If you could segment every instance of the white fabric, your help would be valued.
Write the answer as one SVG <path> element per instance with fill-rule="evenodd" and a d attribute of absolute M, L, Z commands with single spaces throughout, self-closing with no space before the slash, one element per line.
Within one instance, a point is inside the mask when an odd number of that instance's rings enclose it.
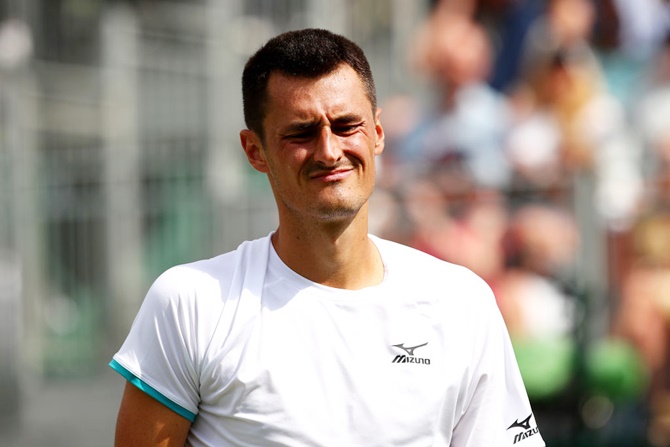
<path fill-rule="evenodd" d="M 296 274 L 280 261 L 267 238 L 241 244 L 237 251 L 168 270 L 152 286 L 126 340 L 114 360 L 170 400 L 196 414 L 187 446 L 366 446 L 539 447 L 545 445 L 535 423 L 507 333 L 490 288 L 470 271 L 392 242 L 372 237 L 382 256 L 386 273 L 381 285 L 356 291 L 335 289 L 315 284 Z"/>

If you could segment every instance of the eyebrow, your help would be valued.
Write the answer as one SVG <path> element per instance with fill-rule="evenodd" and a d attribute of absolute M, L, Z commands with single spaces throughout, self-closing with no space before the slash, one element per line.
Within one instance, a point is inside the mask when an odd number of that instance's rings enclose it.
<path fill-rule="evenodd" d="M 308 131 L 319 126 L 319 122 L 315 120 L 308 120 L 306 121 L 296 121 L 289 124 L 280 131 L 280 134 L 284 136 L 290 135 L 294 133 L 298 133 Z M 332 122 L 333 125 L 339 125 L 357 122 L 364 122 L 364 117 L 358 114 L 352 113 L 348 113 L 335 117 Z"/>
<path fill-rule="evenodd" d="M 360 115 L 352 113 L 348 113 L 350 114 L 345 114 L 341 116 L 336 117 L 333 121 L 333 123 L 338 124 L 356 122 L 360 121 L 364 121 L 364 117 Z"/>
<path fill-rule="evenodd" d="M 311 121 L 300 121 L 291 123 L 282 129 L 280 133 L 283 135 L 289 135 L 293 133 L 306 131 L 315 127 L 318 125 L 316 121 L 309 120 Z"/>

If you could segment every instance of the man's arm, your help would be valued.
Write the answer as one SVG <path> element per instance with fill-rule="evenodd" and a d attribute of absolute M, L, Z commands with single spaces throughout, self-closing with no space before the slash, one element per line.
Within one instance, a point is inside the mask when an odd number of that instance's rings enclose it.
<path fill-rule="evenodd" d="M 130 383 L 126 384 L 117 420 L 115 436 L 115 447 L 184 447 L 191 424 L 189 420 L 181 416 L 156 400 Z"/>

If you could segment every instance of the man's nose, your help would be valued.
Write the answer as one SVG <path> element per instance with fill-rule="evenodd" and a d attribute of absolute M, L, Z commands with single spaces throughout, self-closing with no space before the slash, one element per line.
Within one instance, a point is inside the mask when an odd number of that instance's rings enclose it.
<path fill-rule="evenodd" d="M 334 164 L 341 158 L 342 154 L 339 140 L 329 127 L 323 127 L 320 131 L 316 144 L 314 155 L 314 160 L 329 166 Z"/>

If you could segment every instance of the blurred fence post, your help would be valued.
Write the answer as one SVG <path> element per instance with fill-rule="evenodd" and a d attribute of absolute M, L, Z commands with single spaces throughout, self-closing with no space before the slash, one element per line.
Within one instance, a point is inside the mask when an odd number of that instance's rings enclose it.
<path fill-rule="evenodd" d="M 386 93 L 393 94 L 405 92 L 416 94 L 420 93 L 420 84 L 411 72 L 410 64 L 407 59 L 414 41 L 415 35 L 419 26 L 430 13 L 428 2 L 424 1 L 391 0 L 392 9 L 391 16 L 393 33 L 391 35 L 391 50 L 392 60 L 388 68 L 389 74 L 386 89 Z"/>
<path fill-rule="evenodd" d="M 22 285 L 20 245 L 17 224 L 18 210 L 14 208 L 20 203 L 16 197 L 20 195 L 16 169 L 20 162 L 17 158 L 22 134 L 22 124 L 17 109 L 20 92 L 15 77 L 10 73 L 2 77 L 4 81 L 0 86 L 0 104 L 7 113 L 3 114 L 0 123 L 2 139 L 0 143 L 0 207 L 3 211 L 0 215 L 0 403 L 0 432 L 11 429 L 18 423 L 20 414 L 19 369 L 21 338 L 21 313 Z"/>
<path fill-rule="evenodd" d="M 45 294 L 43 262 L 44 244 L 42 235 L 43 211 L 40 205 L 40 192 L 38 186 L 38 145 L 36 137 L 39 126 L 36 95 L 36 83 L 31 70 L 17 61 L 17 66 L 11 67 L 3 66 L 0 87 L 0 100 L 3 112 L 0 118 L 0 174 L 2 178 L 0 200 L 0 301 L 0 398 L 1 403 L 0 418 L 8 424 L 18 420 L 20 413 L 20 400 L 24 382 L 38 380 L 42 370 L 42 312 Z"/>
<path fill-rule="evenodd" d="M 20 326 L 21 312 L 20 300 L 21 294 L 21 276 L 20 263 L 17 257 L 7 256 L 6 254 L 0 258 L 0 403 L 0 432 L 13 428 L 20 419 L 21 399 L 19 376 L 20 344 L 21 336 Z"/>
<path fill-rule="evenodd" d="M 133 11 L 117 4 L 104 12 L 102 28 L 102 130 L 104 150 L 104 182 L 107 285 L 111 304 L 112 327 L 112 343 L 117 344 L 123 339 L 145 293 L 142 257 L 142 238 L 140 172 L 141 157 L 138 126 L 139 115 L 138 106 L 138 24 Z"/>
<path fill-rule="evenodd" d="M 610 316 L 608 298 L 607 252 L 605 227 L 594 203 L 595 178 L 592 172 L 576 173 L 573 178 L 574 191 L 573 196 L 573 207 L 581 240 L 579 246 L 576 268 L 580 277 L 580 286 L 586 295 L 585 335 L 586 343 L 599 339 L 606 334 Z"/>
<path fill-rule="evenodd" d="M 207 86 L 208 140 L 206 161 L 208 165 L 205 169 L 208 185 L 214 198 L 214 203 L 221 208 L 212 211 L 211 215 L 215 222 L 213 235 L 217 249 L 226 250 L 234 248 L 230 242 L 240 238 L 239 229 L 247 226 L 237 219 L 244 219 L 245 215 L 239 208 L 240 199 L 243 195 L 244 169 L 243 153 L 237 140 L 241 103 L 239 65 L 231 37 L 230 27 L 233 19 L 241 15 L 242 4 L 240 0 L 207 0 L 206 5 L 207 28 L 206 35 Z"/>

